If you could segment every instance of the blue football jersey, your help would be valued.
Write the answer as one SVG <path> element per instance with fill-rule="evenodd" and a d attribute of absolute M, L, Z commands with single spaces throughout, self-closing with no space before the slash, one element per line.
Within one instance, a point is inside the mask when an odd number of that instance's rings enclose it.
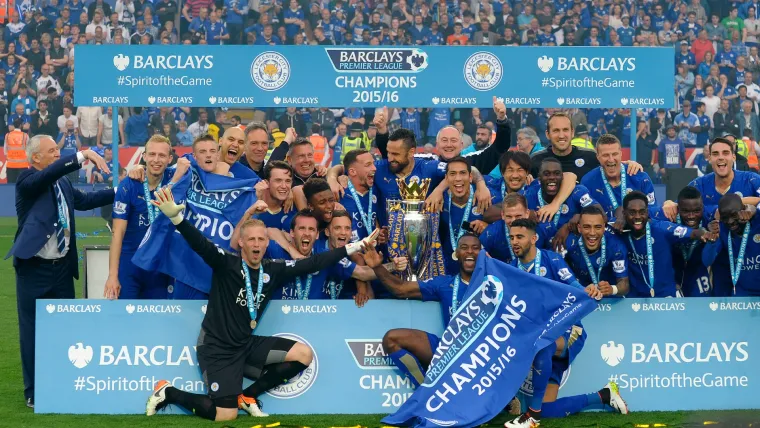
<path fill-rule="evenodd" d="M 619 279 L 628 278 L 628 272 L 627 249 L 625 245 L 619 237 L 609 232 L 605 232 L 604 236 L 606 245 L 603 265 L 601 265 L 602 254 L 601 247 L 596 251 L 592 253 L 587 253 L 590 262 L 599 281 L 606 281 L 611 285 L 615 285 Z M 586 286 L 593 283 L 591 276 L 589 273 L 589 268 L 581 251 L 579 246 L 584 245 L 581 235 L 570 234 L 567 239 L 565 244 L 566 252 L 565 259 L 568 264 L 582 285 Z"/>
<path fill-rule="evenodd" d="M 373 188 L 372 192 L 366 192 L 361 195 L 357 190 L 356 196 L 361 207 L 362 213 L 350 191 L 346 188 L 344 196 L 339 201 L 351 216 L 352 224 L 352 232 L 351 241 L 354 242 L 366 238 L 375 228 L 378 216 L 378 209 L 386 210 L 384 205 L 379 205 L 377 191 Z M 369 218 L 370 224 L 365 226 L 363 216 Z M 370 193 L 371 193 L 371 202 L 370 199 Z"/>
<path fill-rule="evenodd" d="M 721 289 L 733 290 L 735 296 L 760 296 L 760 218 L 756 214 L 751 221 L 744 256 L 741 262 L 740 273 L 734 290 L 730 267 L 719 274 L 713 272 L 713 282 L 716 290 Z M 717 254 L 722 253 L 728 254 L 729 238 L 732 251 L 734 265 L 736 270 L 739 263 L 739 259 L 742 236 L 731 233 L 724 223 L 720 223 L 720 239 L 714 243 L 707 244 L 704 249 L 703 262 L 708 265 L 712 263 Z"/>
<path fill-rule="evenodd" d="M 486 250 L 490 256 L 508 264 L 512 262 L 511 242 L 508 235 L 508 231 L 504 220 L 503 219 L 489 225 L 479 237 L 481 242 L 482 248 Z M 551 240 L 554 233 L 553 226 L 549 223 L 539 223 L 536 231 L 538 238 L 536 247 L 540 249 L 551 249 Z"/>
<path fill-rule="evenodd" d="M 655 292 L 655 297 L 676 297 L 676 284 L 673 252 L 675 244 L 691 242 L 692 228 L 664 221 L 650 220 L 650 225 L 654 266 L 654 281 L 653 288 Z M 628 232 L 621 236 L 628 250 L 630 291 L 627 297 L 636 297 L 647 298 L 651 297 L 650 290 L 649 267 L 647 253 L 647 242 L 644 234 L 637 238 Z"/>
<path fill-rule="evenodd" d="M 376 170 L 374 188 L 380 205 L 378 208 L 378 219 L 381 226 L 387 225 L 386 202 L 389 200 L 400 199 L 400 193 L 396 180 L 398 176 L 390 171 L 389 162 L 385 159 L 375 161 Z M 428 195 L 439 184 L 445 175 L 446 164 L 432 159 L 425 159 L 415 158 L 413 170 L 407 176 L 403 177 L 404 181 L 409 184 L 413 181 L 420 181 L 426 178 L 430 178 L 431 182 L 428 188 Z"/>
<path fill-rule="evenodd" d="M 569 198 L 563 203 L 559 212 L 558 224 L 554 225 L 554 217 L 549 221 L 557 230 L 569 222 L 575 214 L 579 214 L 582 209 L 597 202 L 590 194 L 587 188 L 582 185 L 576 185 Z M 530 186 L 525 192 L 525 196 L 530 210 L 535 211 L 542 207 L 539 201 L 539 193 L 541 190 L 541 186 Z"/>
<path fill-rule="evenodd" d="M 444 275 L 431 278 L 428 280 L 419 282 L 419 286 L 423 301 L 436 301 L 440 302 L 441 313 L 444 322 L 444 326 L 448 325 L 453 313 L 452 306 L 453 291 L 456 275 Z M 457 301 L 460 305 L 464 298 L 466 289 L 469 284 L 461 280 L 457 292 Z"/>
<path fill-rule="evenodd" d="M 265 211 L 256 215 L 256 218 L 264 222 L 264 224 L 268 227 L 279 229 L 289 233 L 291 229 L 291 222 L 297 211 L 297 210 L 293 208 L 289 212 L 285 213 L 283 208 L 278 209 L 280 210 L 272 211 L 268 209 Z"/>
<path fill-rule="evenodd" d="M 141 182 L 128 178 L 120 182 L 116 192 L 113 205 L 113 219 L 127 220 L 127 226 L 123 240 L 121 254 L 134 254 L 142 241 L 150 225 L 148 211 L 148 203 L 145 199 L 144 184 Z M 171 178 L 165 174 L 161 186 L 168 184 Z M 157 207 L 151 206 L 156 215 L 162 215 Z M 151 201 L 155 199 L 154 192 L 149 191 L 149 197 Z"/>
<path fill-rule="evenodd" d="M 601 166 L 585 174 L 581 182 L 589 191 L 594 200 L 600 203 L 607 215 L 611 222 L 615 217 L 614 213 L 615 209 L 606 189 L 602 176 L 604 171 Z M 634 190 L 639 191 L 647 195 L 648 202 L 650 206 L 656 205 L 654 188 L 649 176 L 642 171 L 634 175 L 626 175 L 626 194 Z M 622 185 L 611 187 L 617 206 L 622 206 L 622 201 L 624 197 L 622 194 Z"/>
<path fill-rule="evenodd" d="M 460 206 L 453 202 L 449 203 L 451 195 L 449 191 L 444 193 L 443 206 L 439 227 L 439 234 L 442 246 L 446 273 L 453 276 L 459 272 L 459 264 L 451 257 L 456 247 L 456 242 L 452 243 L 452 236 L 449 229 L 451 225 L 454 234 L 453 239 L 459 236 L 465 218 L 465 214 L 466 203 Z M 483 216 L 476 204 L 474 197 L 466 221 L 470 222 L 483 219 Z"/>
<path fill-rule="evenodd" d="M 537 272 L 535 260 L 528 265 L 526 272 L 536 274 L 545 278 L 571 285 L 580 286 L 580 284 L 572 271 L 563 259 L 558 253 L 548 250 L 539 250 L 541 255 L 540 265 Z M 519 260 L 516 259 L 511 262 L 512 266 L 519 267 Z"/>

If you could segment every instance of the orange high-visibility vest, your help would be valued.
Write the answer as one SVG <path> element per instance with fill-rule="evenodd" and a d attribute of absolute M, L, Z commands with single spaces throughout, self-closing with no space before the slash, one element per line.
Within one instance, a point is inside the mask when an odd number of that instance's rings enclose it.
<path fill-rule="evenodd" d="M 29 168 L 29 165 L 26 154 L 26 147 L 28 140 L 28 135 L 19 129 L 16 129 L 6 134 L 5 141 L 5 145 L 7 149 L 7 157 L 6 164 L 7 168 L 21 169 L 22 168 Z"/>
<path fill-rule="evenodd" d="M 756 171 L 760 168 L 760 164 L 756 153 L 754 149 L 755 145 L 753 141 L 747 137 L 743 137 L 742 140 L 746 149 L 746 153 L 745 155 L 747 159 L 748 165 L 752 169 Z"/>
<path fill-rule="evenodd" d="M 13 0 L 0 0 L 0 24 L 5 24 L 10 22 L 10 17 L 15 9 L 15 5 Z M 22 19 L 24 17 L 19 17 Z"/>
<path fill-rule="evenodd" d="M 324 158 L 325 152 L 325 148 L 328 144 L 326 137 L 317 135 L 310 135 L 309 139 L 314 149 L 314 162 L 317 164 L 321 164 Z"/>

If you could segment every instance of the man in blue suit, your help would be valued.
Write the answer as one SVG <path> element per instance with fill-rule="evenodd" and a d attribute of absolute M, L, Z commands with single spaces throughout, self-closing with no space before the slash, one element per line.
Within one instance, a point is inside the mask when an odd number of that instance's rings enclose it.
<path fill-rule="evenodd" d="M 78 260 L 76 243 L 75 210 L 88 210 L 112 204 L 114 199 L 114 189 L 86 193 L 74 188 L 66 175 L 79 169 L 85 160 L 93 162 L 97 168 L 106 172 L 110 171 L 104 159 L 90 149 L 61 158 L 59 149 L 51 136 L 38 135 L 29 140 L 26 150 L 30 168 L 20 173 L 15 188 L 15 201 L 18 219 L 18 227 L 13 245 L 5 258 L 14 257 L 13 261 L 16 274 L 17 302 L 19 322 L 21 355 L 27 407 L 34 407 L 35 312 L 37 299 L 74 299 L 74 278 L 78 278 Z"/>

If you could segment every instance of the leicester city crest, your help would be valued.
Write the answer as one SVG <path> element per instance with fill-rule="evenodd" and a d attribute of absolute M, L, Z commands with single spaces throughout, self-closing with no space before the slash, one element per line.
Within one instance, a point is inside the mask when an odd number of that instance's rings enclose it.
<path fill-rule="evenodd" d="M 251 65 L 251 75 L 252 79 L 257 86 L 263 90 L 268 91 L 273 91 L 281 89 L 288 82 L 291 72 L 289 63 L 283 55 L 277 52 L 269 51 L 260 54 L 255 58 Z"/>
<path fill-rule="evenodd" d="M 486 91 L 495 88 L 501 81 L 503 74 L 503 67 L 501 61 L 494 55 L 488 52 L 477 52 L 469 57 L 466 61 L 464 67 L 464 76 L 467 83 L 474 89 L 481 91 Z"/>

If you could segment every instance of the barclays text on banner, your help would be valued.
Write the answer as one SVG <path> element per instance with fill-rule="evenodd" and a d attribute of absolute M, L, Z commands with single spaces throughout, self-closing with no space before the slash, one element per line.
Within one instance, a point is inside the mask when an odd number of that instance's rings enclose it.
<path fill-rule="evenodd" d="M 81 82 L 75 95 L 76 105 L 121 106 L 147 106 L 180 105 L 192 107 L 372 106 L 463 107 L 491 106 L 493 95 L 503 99 L 509 107 L 663 107 L 673 107 L 674 52 L 672 48 L 624 47 L 440 47 L 362 47 L 280 46 L 275 49 L 267 46 L 157 46 L 82 46 L 74 59 L 77 66 L 76 82 Z M 86 84 L 98 80 L 98 85 Z"/>
<path fill-rule="evenodd" d="M 560 396 L 583 394 L 616 380 L 629 405 L 637 411 L 755 408 L 760 390 L 760 339 L 754 329 L 733 329 L 724 326 L 752 325 L 760 314 L 760 298 L 717 299 L 697 298 L 689 299 L 623 299 L 602 303 L 583 322 L 588 335 L 585 346 L 563 378 Z M 199 301 L 117 301 L 39 300 L 37 314 L 37 347 L 46 351 L 37 353 L 36 413 L 143 413 L 146 396 L 158 379 L 166 379 L 179 388 L 194 392 L 205 392 L 195 354 L 195 346 L 206 303 Z M 257 332 L 265 335 L 282 334 L 309 343 L 315 352 L 317 362 L 302 375 L 265 397 L 267 411 L 274 414 L 301 413 L 393 413 L 414 393 L 408 380 L 396 370 L 383 350 L 381 339 L 388 329 L 402 327 L 415 328 L 444 336 L 439 305 L 433 302 L 370 301 L 359 310 L 352 301 L 271 301 Z M 637 329 L 620 329 L 619 325 L 636 325 Z M 500 359 L 491 360 L 502 370 Z"/>

